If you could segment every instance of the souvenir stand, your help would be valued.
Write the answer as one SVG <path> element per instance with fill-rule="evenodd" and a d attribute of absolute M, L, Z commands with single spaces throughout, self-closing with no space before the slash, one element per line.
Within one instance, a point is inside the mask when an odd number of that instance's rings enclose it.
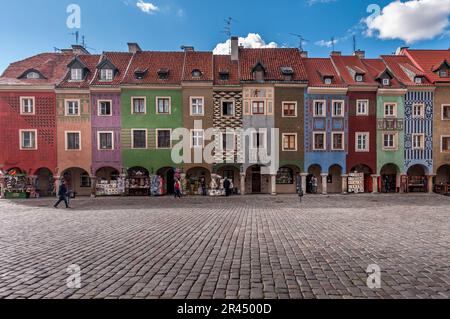
<path fill-rule="evenodd" d="M 129 175 L 126 184 L 127 194 L 131 196 L 150 196 L 150 178 L 148 174 L 144 170 L 134 169 L 129 172 Z"/>
<path fill-rule="evenodd" d="M 36 197 L 36 193 L 32 184 L 29 178 L 24 174 L 19 173 L 14 170 L 7 173 L 9 174 L 4 175 L 4 197 L 7 199 L 23 199 L 32 197 Z"/>
<path fill-rule="evenodd" d="M 360 173 L 354 172 L 349 174 L 348 181 L 348 193 L 354 193 L 356 194 L 365 192 L 364 181 L 364 173 Z"/>
<path fill-rule="evenodd" d="M 107 181 L 109 180 L 103 179 L 97 180 L 96 189 L 96 196 L 117 196 L 124 195 L 125 191 L 125 185 L 126 181 L 124 176 L 112 176 L 111 180 Z"/>

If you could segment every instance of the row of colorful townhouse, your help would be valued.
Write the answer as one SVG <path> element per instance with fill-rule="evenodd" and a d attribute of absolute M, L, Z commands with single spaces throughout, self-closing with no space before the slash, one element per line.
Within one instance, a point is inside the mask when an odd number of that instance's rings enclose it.
<path fill-rule="evenodd" d="M 299 185 L 308 193 L 387 192 L 447 192 L 450 179 L 450 50 L 423 50 L 399 49 L 396 55 L 388 55 L 375 59 L 366 59 L 362 50 L 347 57 L 335 51 L 328 58 L 309 58 L 306 52 L 288 48 L 266 49 L 245 49 L 238 46 L 237 38 L 232 38 L 230 55 L 214 55 L 210 52 L 197 52 L 190 46 L 179 52 L 142 51 L 136 43 L 130 43 L 128 52 L 105 52 L 101 55 L 91 54 L 79 46 L 57 53 L 45 53 L 11 64 L 0 78 L 0 169 L 7 178 L 0 179 L 3 190 L 18 189 L 43 196 L 52 194 L 63 178 L 78 195 L 127 193 L 137 195 L 173 193 L 173 179 L 181 177 L 188 193 L 199 194 L 206 188 L 220 187 L 217 176 L 228 177 L 239 194 L 295 193 Z M 173 161 L 171 134 L 178 128 L 189 129 L 192 161 L 179 164 Z M 214 164 L 196 156 L 205 146 L 207 128 L 220 130 Z M 279 140 L 279 168 L 277 173 L 267 173 L 261 154 L 272 148 L 272 140 Z M 248 140 L 226 130 L 246 130 L 255 128 Z"/>

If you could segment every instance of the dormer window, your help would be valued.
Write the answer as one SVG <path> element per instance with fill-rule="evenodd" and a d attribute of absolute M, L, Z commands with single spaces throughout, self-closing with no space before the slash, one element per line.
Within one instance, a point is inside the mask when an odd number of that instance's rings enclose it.
<path fill-rule="evenodd" d="M 364 79 L 363 75 L 359 74 L 358 73 L 355 77 L 355 81 L 358 82 L 363 82 Z"/>
<path fill-rule="evenodd" d="M 223 81 L 228 81 L 229 79 L 229 72 L 227 71 L 221 71 L 219 74 L 220 80 Z"/>
<path fill-rule="evenodd" d="M 101 69 L 100 72 L 100 80 L 103 81 L 112 81 L 114 76 L 114 73 L 112 69 Z"/>
<path fill-rule="evenodd" d="M 419 76 L 417 76 L 414 78 L 414 82 L 417 84 L 422 84 L 423 82 L 423 78 Z"/>
<path fill-rule="evenodd" d="M 390 86 L 390 79 L 386 78 L 385 77 L 382 81 L 383 86 Z"/>
<path fill-rule="evenodd" d="M 449 76 L 448 75 L 448 74 L 447 70 L 445 70 L 441 69 L 440 71 L 439 69 L 439 75 L 441 78 Z"/>
<path fill-rule="evenodd" d="M 332 78 L 330 77 L 325 77 L 324 80 L 324 84 L 329 85 L 333 84 L 332 83 Z"/>
<path fill-rule="evenodd" d="M 40 77 L 39 73 L 32 71 L 30 72 L 26 75 L 27 80 L 28 79 L 39 79 Z"/>
<path fill-rule="evenodd" d="M 200 70 L 196 69 L 195 68 L 192 72 L 192 77 L 196 78 L 200 78 L 202 76 L 202 72 Z"/>
<path fill-rule="evenodd" d="M 72 68 L 71 71 L 71 80 L 74 81 L 82 81 L 83 79 L 83 70 L 79 68 Z"/>
<path fill-rule="evenodd" d="M 161 80 L 167 80 L 169 75 L 169 70 L 167 69 L 162 69 L 158 70 L 158 78 Z"/>
<path fill-rule="evenodd" d="M 293 76 L 294 72 L 292 68 L 293 67 L 281 67 L 281 72 L 283 76 L 285 81 L 291 81 Z"/>
<path fill-rule="evenodd" d="M 261 62 L 259 62 L 253 67 L 252 71 L 254 80 L 258 82 L 263 82 L 265 79 L 266 68 L 264 66 Z"/>
<path fill-rule="evenodd" d="M 135 78 L 136 79 L 140 80 L 144 79 L 145 76 L 147 72 L 147 70 L 141 70 L 137 69 L 139 70 L 135 70 L 134 74 Z"/>

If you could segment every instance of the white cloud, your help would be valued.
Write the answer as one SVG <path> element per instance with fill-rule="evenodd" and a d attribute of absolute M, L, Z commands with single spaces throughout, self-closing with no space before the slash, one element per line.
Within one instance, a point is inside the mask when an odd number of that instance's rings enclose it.
<path fill-rule="evenodd" d="M 328 3 L 335 2 L 338 0 L 308 0 L 307 3 L 309 6 L 313 6 L 313 5 L 321 3 L 323 4 L 324 3 Z"/>
<path fill-rule="evenodd" d="M 315 45 L 323 47 L 326 47 L 331 48 L 333 45 L 333 41 L 335 46 L 339 41 L 338 39 L 334 39 L 336 40 L 331 41 L 333 40 L 322 40 L 315 42 Z"/>
<path fill-rule="evenodd" d="M 280 46 L 274 42 L 266 43 L 259 34 L 255 33 L 250 33 L 245 37 L 239 37 L 239 44 L 245 48 L 276 48 Z M 227 40 L 226 42 L 217 44 L 217 45 L 213 51 L 214 55 L 225 55 L 230 53 L 231 40 Z"/>
<path fill-rule="evenodd" d="M 404 2 L 397 1 L 390 2 L 378 15 L 367 18 L 364 21 L 367 26 L 366 36 L 376 36 L 381 39 L 400 39 L 409 44 L 422 40 L 429 40 L 445 33 L 450 24 L 448 18 L 450 14 L 450 0 L 411 0 Z"/>
<path fill-rule="evenodd" d="M 150 14 L 152 14 L 160 10 L 159 9 L 156 5 L 152 4 L 154 3 L 146 2 L 142 1 L 144 0 L 139 0 L 136 4 L 137 7 L 143 12 Z"/>

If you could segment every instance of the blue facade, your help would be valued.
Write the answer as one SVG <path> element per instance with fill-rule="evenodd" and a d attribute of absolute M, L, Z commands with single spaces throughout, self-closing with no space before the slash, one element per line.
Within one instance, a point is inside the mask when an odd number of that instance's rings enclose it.
<path fill-rule="evenodd" d="M 347 171 L 346 164 L 346 159 L 348 151 L 348 99 L 346 95 L 311 94 L 305 94 L 305 173 L 313 165 L 320 165 L 323 174 L 327 174 L 331 166 L 338 165 L 342 168 L 343 175 Z M 313 132 L 326 132 L 326 149 L 322 151 L 314 150 L 313 143 Z M 344 132 L 344 151 L 336 151 L 332 150 L 332 132 Z M 326 100 L 326 117 L 314 117 L 314 100 Z M 344 117 L 332 117 L 332 102 L 336 100 L 344 101 Z"/>
<path fill-rule="evenodd" d="M 426 174 L 430 174 L 433 170 L 433 117 L 434 91 L 409 91 L 405 97 L 405 172 L 407 172 L 409 168 L 415 165 L 423 165 L 427 170 Z M 424 134 L 424 150 L 414 150 L 413 147 L 412 138 L 413 134 Z M 423 103 L 425 106 L 424 118 L 413 118 L 413 107 L 416 103 L 418 104 Z"/>

